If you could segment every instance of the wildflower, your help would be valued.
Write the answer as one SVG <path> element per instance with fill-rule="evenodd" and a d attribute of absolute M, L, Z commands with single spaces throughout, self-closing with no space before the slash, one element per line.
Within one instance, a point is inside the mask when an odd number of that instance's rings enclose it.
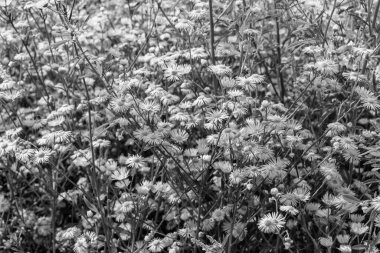
<path fill-rule="evenodd" d="M 20 127 L 14 129 L 10 129 L 5 132 L 5 136 L 7 136 L 9 138 L 13 139 L 17 137 L 22 133 L 23 129 Z"/>
<path fill-rule="evenodd" d="M 176 129 L 174 130 L 169 134 L 171 134 L 171 138 L 176 142 L 182 144 L 180 143 L 184 143 L 189 137 L 189 134 L 185 131 L 180 129 Z"/>
<path fill-rule="evenodd" d="M 241 222 L 237 222 L 234 226 L 232 232 L 232 236 L 239 239 L 241 241 L 243 240 L 247 233 L 246 224 L 245 224 Z M 230 229 L 231 225 L 230 223 L 226 223 L 230 226 L 229 227 Z"/>
<path fill-rule="evenodd" d="M 369 227 L 363 224 L 364 223 L 358 223 L 354 222 L 350 224 L 351 230 L 351 232 L 357 235 L 360 235 L 366 233 L 369 228 Z"/>
<path fill-rule="evenodd" d="M 265 79 L 265 77 L 261 75 L 255 74 L 252 75 L 248 77 L 238 77 L 237 80 L 237 85 L 248 91 L 252 91 L 256 90 L 257 86 L 257 84 L 262 83 Z"/>
<path fill-rule="evenodd" d="M 74 226 L 75 227 L 71 227 L 65 230 L 62 236 L 63 238 L 67 240 L 69 239 L 73 239 L 79 237 L 81 233 L 81 231 L 78 227 Z"/>
<path fill-rule="evenodd" d="M 88 252 L 89 246 L 90 246 L 85 237 L 79 237 L 76 241 L 74 245 L 74 252 L 77 253 L 84 253 Z"/>
<path fill-rule="evenodd" d="M 359 82 L 364 83 L 368 82 L 368 80 L 367 76 L 356 72 L 346 72 L 342 74 L 346 79 L 354 82 Z"/>
<path fill-rule="evenodd" d="M 347 235 L 337 235 L 336 238 L 340 244 L 348 244 L 350 239 L 350 236 L 346 234 Z"/>
<path fill-rule="evenodd" d="M 145 141 L 147 143 L 151 145 L 157 145 L 162 144 L 163 141 L 162 134 L 161 134 L 157 132 L 153 132 L 155 133 L 151 133 L 146 136 L 143 137 L 143 141 Z"/>
<path fill-rule="evenodd" d="M 144 140 L 145 137 L 146 139 L 146 136 L 151 134 L 152 133 L 149 127 L 145 125 L 143 129 L 139 129 L 133 132 L 134 137 L 135 137 L 139 140 Z"/>
<path fill-rule="evenodd" d="M 217 209 L 212 213 L 212 217 L 214 220 L 219 222 L 224 220 L 225 214 L 225 212 L 221 209 Z"/>
<path fill-rule="evenodd" d="M 44 236 L 48 236 L 52 232 L 51 227 L 51 217 L 40 217 L 37 221 L 34 227 L 34 229 L 38 235 Z"/>
<path fill-rule="evenodd" d="M 363 87 L 357 86 L 354 90 L 358 95 L 364 107 L 370 110 L 376 111 L 380 109 L 380 104 L 377 98 L 374 94 L 374 93 L 370 91 Z"/>
<path fill-rule="evenodd" d="M 186 19 L 179 19 L 175 26 L 176 29 L 181 30 L 188 32 L 189 32 L 193 29 L 194 25 L 195 24 L 191 21 Z"/>
<path fill-rule="evenodd" d="M 305 47 L 302 51 L 306 54 L 314 55 L 318 55 L 322 53 L 324 49 L 322 47 L 318 46 L 307 46 L 309 47 Z"/>
<path fill-rule="evenodd" d="M 160 106 L 157 102 L 153 101 L 146 101 L 144 102 L 139 104 L 141 110 L 143 110 L 150 113 L 156 113 L 160 111 Z"/>
<path fill-rule="evenodd" d="M 153 183 L 150 181 L 144 180 L 141 185 L 137 186 L 136 189 L 139 194 L 147 195 L 152 189 L 153 187 Z"/>
<path fill-rule="evenodd" d="M 202 230 L 207 231 L 205 232 L 212 230 L 215 225 L 215 220 L 211 218 L 212 219 L 205 219 L 202 223 Z"/>
<path fill-rule="evenodd" d="M 34 153 L 34 160 L 33 158 L 34 163 L 39 164 L 43 164 L 48 163 L 54 154 L 55 152 L 48 148 L 43 147 L 38 150 L 37 149 Z"/>
<path fill-rule="evenodd" d="M 318 240 L 321 245 L 328 248 L 332 246 L 333 242 L 331 237 L 320 237 Z"/>
<path fill-rule="evenodd" d="M 234 171 L 230 174 L 229 179 L 231 184 L 237 185 L 241 183 L 244 179 L 245 177 L 243 172 L 242 174 L 242 171 L 237 170 L 235 171 Z"/>
<path fill-rule="evenodd" d="M 191 69 L 191 66 L 189 65 L 181 65 L 171 64 L 166 69 L 164 73 L 165 78 L 168 80 L 173 82 L 181 79 L 183 75 L 190 73 Z"/>
<path fill-rule="evenodd" d="M 233 78 L 227 77 L 223 77 L 222 79 L 221 77 L 220 83 L 222 87 L 226 89 L 235 87 L 236 83 L 236 82 Z"/>
<path fill-rule="evenodd" d="M 217 125 L 223 122 L 223 120 L 229 119 L 227 113 L 221 110 L 215 110 L 207 113 L 206 118 L 210 124 L 211 123 L 213 125 Z"/>
<path fill-rule="evenodd" d="M 351 253 L 352 251 L 351 246 L 349 245 L 339 245 L 341 246 L 337 249 L 343 253 Z"/>
<path fill-rule="evenodd" d="M 298 200 L 304 202 L 308 201 L 310 198 L 310 192 L 307 188 L 303 187 L 299 188 L 295 188 L 297 189 L 293 190 L 292 194 L 295 195 Z"/>
<path fill-rule="evenodd" d="M 239 52 L 235 49 L 234 45 L 233 45 L 229 43 L 221 42 L 223 43 L 219 43 L 215 51 L 216 57 L 222 57 L 235 56 L 239 54 Z"/>
<path fill-rule="evenodd" d="M 125 179 L 129 176 L 129 171 L 124 168 L 120 168 L 118 169 L 113 171 L 113 172 L 111 176 L 112 179 L 114 180 L 121 181 Z"/>
<path fill-rule="evenodd" d="M 210 65 L 208 69 L 214 74 L 218 76 L 224 76 L 231 75 L 232 73 L 232 69 L 225 65 L 222 64 L 218 65 Z"/>
<path fill-rule="evenodd" d="M 285 219 L 281 214 L 277 213 L 270 213 L 265 215 L 261 218 L 258 223 L 258 226 L 261 231 L 265 233 L 277 233 L 284 227 L 285 223 Z"/>
<path fill-rule="evenodd" d="M 189 15 L 190 19 L 197 20 L 199 20 L 207 17 L 208 15 L 208 14 L 207 10 L 197 9 L 194 10 L 189 13 Z"/>
<path fill-rule="evenodd" d="M 333 60 L 325 59 L 323 60 L 317 61 L 314 66 L 316 70 L 322 74 L 323 75 L 331 75 L 335 74 L 339 72 L 338 64 L 336 64 Z"/>
<path fill-rule="evenodd" d="M 109 103 L 109 108 L 116 113 L 125 113 L 130 109 L 133 104 L 133 100 L 131 96 L 129 95 L 125 96 L 113 97 Z"/>
<path fill-rule="evenodd" d="M 64 131 L 61 130 L 57 131 L 46 134 L 39 139 L 37 140 L 37 144 L 40 145 L 50 145 L 59 143 L 64 144 L 70 142 L 71 138 L 72 140 L 73 135 L 71 131 Z"/>
<path fill-rule="evenodd" d="M 164 244 L 163 244 L 161 239 L 153 239 L 149 244 L 149 246 L 148 247 L 151 252 L 161 252 L 164 248 Z"/>
<path fill-rule="evenodd" d="M 93 142 L 93 147 L 96 148 L 107 148 L 111 146 L 111 142 L 108 140 L 100 139 L 98 139 Z"/>
<path fill-rule="evenodd" d="M 60 126 L 63 125 L 63 124 L 66 120 L 64 116 L 60 115 L 62 116 L 59 116 L 54 119 L 48 121 L 48 125 L 54 127 Z"/>
<path fill-rule="evenodd" d="M 291 206 L 280 206 L 280 209 L 281 211 L 289 213 L 293 215 L 296 215 L 300 212 L 297 209 Z"/>
<path fill-rule="evenodd" d="M 10 206 L 10 202 L 6 199 L 3 193 L 1 193 L 0 196 L 0 213 L 3 213 L 9 210 Z"/>
<path fill-rule="evenodd" d="M 345 131 L 346 131 L 347 128 L 342 124 L 338 122 L 336 122 L 328 124 L 327 129 L 328 127 L 328 131 L 326 135 L 327 136 L 332 137 L 337 135 Z"/>
<path fill-rule="evenodd" d="M 314 212 L 320 209 L 321 205 L 322 204 L 316 203 L 307 203 L 305 207 L 307 211 L 312 212 Z"/>
<path fill-rule="evenodd" d="M 226 93 L 231 97 L 234 98 L 242 97 L 244 95 L 243 91 L 235 89 L 233 90 L 231 90 Z"/>
<path fill-rule="evenodd" d="M 350 214 L 349 216 L 351 221 L 354 222 L 359 223 L 364 221 L 365 217 L 365 216 L 357 214 Z"/>
<path fill-rule="evenodd" d="M 376 196 L 378 197 L 374 198 L 370 201 L 371 207 L 377 211 L 380 211 L 380 196 Z"/>
<path fill-rule="evenodd" d="M 203 94 L 202 94 L 194 100 L 192 105 L 195 106 L 201 107 L 202 106 L 210 104 L 212 101 L 213 100 L 209 97 L 207 97 Z"/>

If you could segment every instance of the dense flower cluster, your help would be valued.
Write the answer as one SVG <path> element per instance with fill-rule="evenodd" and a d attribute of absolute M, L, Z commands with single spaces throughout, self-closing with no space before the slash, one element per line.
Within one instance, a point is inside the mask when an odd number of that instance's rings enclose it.
<path fill-rule="evenodd" d="M 215 0 L 150 0 L 144 1 L 92 0 L 2 0 L 0 4 L 0 122 L 0 252 L 157 252 L 205 252 L 209 253 L 256 252 L 379 252 L 380 234 L 380 199 L 379 194 L 380 142 L 378 41 L 375 35 L 380 31 L 379 1 L 347 0 L 343 1 Z"/>

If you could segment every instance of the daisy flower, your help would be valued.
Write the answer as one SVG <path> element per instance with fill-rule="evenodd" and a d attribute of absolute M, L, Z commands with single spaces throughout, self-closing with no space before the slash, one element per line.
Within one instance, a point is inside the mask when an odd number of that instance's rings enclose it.
<path fill-rule="evenodd" d="M 139 140 L 143 140 L 146 136 L 152 133 L 148 126 L 144 126 L 144 128 L 143 129 L 139 129 L 133 132 L 134 137 L 135 137 Z"/>
<path fill-rule="evenodd" d="M 175 27 L 176 29 L 186 31 L 188 32 L 192 30 L 194 26 L 194 23 L 192 21 L 185 19 L 179 19 L 176 24 Z"/>
<path fill-rule="evenodd" d="M 34 154 L 34 158 L 33 160 L 35 164 L 43 164 L 48 163 L 54 154 L 54 150 L 53 152 L 51 149 L 43 147 L 38 150 L 36 150 Z"/>
<path fill-rule="evenodd" d="M 360 235 L 366 233 L 368 230 L 370 228 L 362 223 L 358 223 L 354 222 L 350 224 L 351 231 L 353 234 Z"/>
<path fill-rule="evenodd" d="M 119 168 L 121 169 L 118 169 L 114 171 L 113 172 L 111 176 L 112 179 L 114 180 L 121 181 L 125 179 L 129 176 L 129 171 L 124 168 Z"/>
<path fill-rule="evenodd" d="M 128 111 L 132 105 L 132 101 L 129 96 L 124 97 L 124 96 L 122 97 L 116 97 L 112 98 L 109 104 L 110 109 L 116 113 L 124 113 Z"/>
<path fill-rule="evenodd" d="M 242 96 L 244 95 L 243 91 L 235 89 L 233 90 L 231 90 L 227 92 L 228 95 L 233 98 L 237 98 Z"/>
<path fill-rule="evenodd" d="M 185 52 L 183 56 L 188 59 L 192 58 L 195 59 L 203 59 L 208 57 L 208 55 L 204 48 L 200 47 L 198 48 L 192 48 L 191 51 L 190 52 L 189 52 Z M 191 56 L 190 58 L 190 53 L 191 52 Z"/>
<path fill-rule="evenodd" d="M 228 119 L 228 114 L 221 110 L 213 110 L 215 111 L 208 112 L 206 116 L 207 121 L 214 125 L 220 124 L 221 123 L 225 120 Z"/>
<path fill-rule="evenodd" d="M 306 54 L 308 54 L 312 55 L 317 54 L 317 55 L 322 53 L 325 50 L 322 47 L 318 46 L 307 46 L 309 47 L 305 47 L 302 51 Z"/>
<path fill-rule="evenodd" d="M 297 188 L 291 193 L 296 196 L 296 198 L 300 201 L 305 202 L 310 199 L 310 191 L 307 189 L 303 187 L 301 188 Z"/>
<path fill-rule="evenodd" d="M 95 140 L 93 143 L 93 147 L 96 148 L 105 148 L 110 147 L 111 143 L 109 140 L 99 139 Z"/>
<path fill-rule="evenodd" d="M 189 14 L 190 19 L 195 20 L 199 20 L 207 17 L 208 16 L 208 12 L 209 11 L 200 9 L 196 9 L 192 11 Z"/>
<path fill-rule="evenodd" d="M 183 75 L 190 73 L 191 69 L 191 66 L 189 65 L 180 65 L 172 64 L 165 70 L 164 75 L 166 79 L 173 82 L 176 81 L 180 80 Z"/>
<path fill-rule="evenodd" d="M 291 214 L 294 215 L 296 215 L 300 212 L 297 209 L 291 206 L 280 206 L 280 210 Z"/>
<path fill-rule="evenodd" d="M 228 77 L 223 77 L 220 81 L 220 83 L 222 87 L 228 89 L 226 88 L 231 88 L 235 87 L 236 83 L 236 80 L 232 78 Z"/>
<path fill-rule="evenodd" d="M 143 158 L 139 155 L 133 155 L 129 157 L 128 157 L 125 162 L 125 164 L 133 168 L 140 168 L 146 165 L 145 164 L 145 163 Z"/>
<path fill-rule="evenodd" d="M 370 201 L 371 207 L 377 211 L 380 211 L 380 196 L 377 196 L 377 197 L 373 199 Z"/>
<path fill-rule="evenodd" d="M 238 77 L 237 80 L 237 85 L 248 91 L 252 91 L 256 89 L 257 88 L 257 84 L 264 82 L 265 78 L 264 76 L 256 74 L 254 74 L 248 77 Z"/>
<path fill-rule="evenodd" d="M 321 207 L 321 204 L 312 202 L 311 203 L 307 203 L 305 207 L 305 209 L 309 212 L 314 212 L 318 211 Z"/>
<path fill-rule="evenodd" d="M 225 215 L 225 211 L 224 211 L 221 209 L 216 209 L 212 214 L 212 219 L 214 219 L 214 220 L 219 222 L 224 220 Z"/>
<path fill-rule="evenodd" d="M 153 239 L 149 244 L 149 246 L 148 247 L 151 252 L 161 252 L 164 248 L 164 244 L 163 244 L 161 239 Z"/>
<path fill-rule="evenodd" d="M 174 130 L 170 133 L 171 137 L 175 142 L 179 143 L 183 143 L 189 138 L 189 134 L 185 131 L 180 129 L 176 129 Z"/>
<path fill-rule="evenodd" d="M 224 76 L 231 75 L 232 73 L 232 69 L 229 67 L 225 65 L 221 64 L 217 65 L 210 65 L 208 69 L 214 74 L 218 76 Z"/>
<path fill-rule="evenodd" d="M 216 49 L 216 57 L 225 57 L 238 55 L 239 53 L 232 44 L 223 42 L 225 43 L 219 43 Z"/>
<path fill-rule="evenodd" d="M 258 226 L 261 231 L 265 233 L 277 233 L 284 227 L 285 223 L 285 219 L 281 214 L 277 213 L 270 213 L 265 215 L 261 218 L 258 223 Z"/>
<path fill-rule="evenodd" d="M 156 113 L 160 111 L 160 104 L 156 103 L 155 101 L 149 100 L 148 101 L 144 101 L 144 102 L 139 104 L 141 110 L 145 110 L 144 111 L 152 113 Z"/>
<path fill-rule="evenodd" d="M 345 131 L 346 131 L 347 127 L 342 124 L 338 122 L 334 122 L 327 125 L 328 131 L 326 135 L 327 136 L 332 137 L 337 135 Z"/>
<path fill-rule="evenodd" d="M 317 61 L 314 66 L 315 69 L 323 75 L 333 75 L 339 72 L 339 66 L 333 60 L 325 59 L 323 60 Z"/>
<path fill-rule="evenodd" d="M 5 197 L 3 193 L 1 193 L 0 196 L 0 213 L 3 213 L 7 211 L 10 207 L 10 203 Z"/>
<path fill-rule="evenodd" d="M 333 242 L 331 237 L 320 237 L 318 240 L 321 245 L 328 248 L 332 246 Z"/>
<path fill-rule="evenodd" d="M 352 251 L 351 246 L 349 245 L 339 245 L 341 246 L 337 249 L 343 253 L 351 253 Z"/>
<path fill-rule="evenodd" d="M 376 111 L 380 109 L 380 105 L 377 98 L 374 94 L 374 93 L 370 91 L 363 87 L 356 87 L 354 90 L 359 96 L 361 103 L 362 101 L 363 106 L 369 110 L 373 110 Z"/>
<path fill-rule="evenodd" d="M 203 94 L 202 94 L 194 100 L 192 104 L 193 106 L 197 106 L 199 107 L 210 104 L 212 101 L 213 100 L 209 97 L 207 97 Z"/>
<path fill-rule="evenodd" d="M 347 235 L 337 235 L 336 238 L 340 244 L 348 244 L 350 239 L 350 236 L 346 234 Z"/>
<path fill-rule="evenodd" d="M 215 225 L 215 220 L 211 218 L 212 219 L 205 219 L 202 223 L 202 230 L 207 231 L 208 231 L 212 230 Z"/>

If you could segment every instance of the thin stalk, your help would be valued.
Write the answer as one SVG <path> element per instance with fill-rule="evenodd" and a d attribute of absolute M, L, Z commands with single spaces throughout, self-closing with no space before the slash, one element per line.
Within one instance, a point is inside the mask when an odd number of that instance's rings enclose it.
<path fill-rule="evenodd" d="M 380 6 L 380 0 L 378 0 L 374 11 L 374 15 L 372 23 L 372 27 L 376 30 L 376 23 L 379 10 Z"/>
<path fill-rule="evenodd" d="M 214 28 L 213 13 L 213 9 L 212 0 L 209 0 L 209 9 L 210 27 L 210 43 L 211 61 L 212 65 L 215 65 L 215 52 L 214 47 L 215 39 Z M 214 93 L 217 94 L 218 84 L 217 86 L 217 81 L 215 75 L 213 75 Z"/>
<path fill-rule="evenodd" d="M 337 0 L 334 0 L 333 8 L 329 17 L 325 30 L 324 34 L 324 38 L 323 47 L 326 43 L 327 45 L 327 37 L 328 29 L 332 19 L 332 17 L 334 13 L 337 6 Z"/>
<path fill-rule="evenodd" d="M 275 19 L 276 25 L 276 30 L 277 48 L 277 64 L 276 68 L 277 74 L 278 83 L 280 84 L 281 89 L 280 94 L 282 102 L 283 101 L 286 94 L 286 91 L 283 76 L 280 69 L 282 60 L 281 51 L 281 47 L 280 28 L 279 19 L 277 15 Z M 275 4 L 275 10 L 276 8 L 276 2 Z"/>

